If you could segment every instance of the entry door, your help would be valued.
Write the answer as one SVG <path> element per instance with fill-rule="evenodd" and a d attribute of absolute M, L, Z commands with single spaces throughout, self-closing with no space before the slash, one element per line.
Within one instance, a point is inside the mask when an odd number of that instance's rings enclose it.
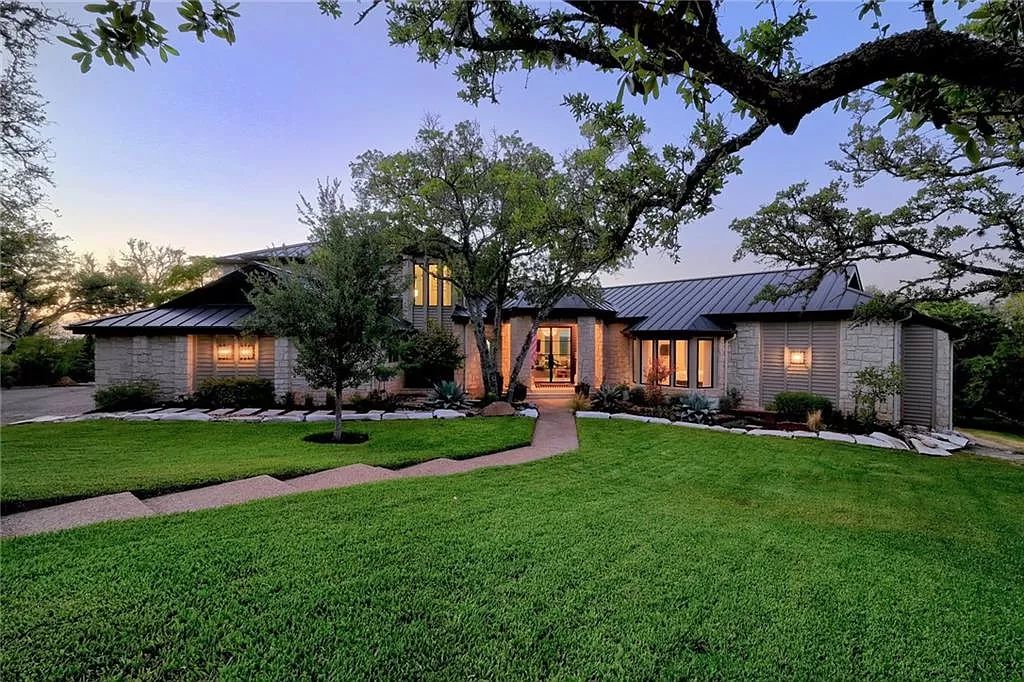
<path fill-rule="evenodd" d="M 537 356 L 534 368 L 534 374 L 535 382 L 546 383 L 572 383 L 574 366 L 572 354 L 572 329 L 568 327 L 539 327 L 537 335 Z"/>

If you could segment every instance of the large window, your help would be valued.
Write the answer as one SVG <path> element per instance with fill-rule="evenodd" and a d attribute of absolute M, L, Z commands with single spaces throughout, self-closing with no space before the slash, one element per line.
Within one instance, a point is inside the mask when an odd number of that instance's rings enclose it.
<path fill-rule="evenodd" d="M 425 282 L 426 274 L 424 266 L 418 263 L 413 265 L 413 301 L 414 305 L 420 306 L 424 304 L 425 298 Z"/>
<path fill-rule="evenodd" d="M 682 339 L 646 339 L 634 340 L 633 350 L 634 362 L 634 378 L 637 383 L 650 384 L 657 375 L 659 384 L 667 386 L 707 388 L 714 387 L 714 339 L 705 338 L 696 340 Z M 695 370 L 695 382 L 691 384 L 691 365 Z M 656 363 L 660 370 L 656 375 L 651 371 Z"/>
<path fill-rule="evenodd" d="M 454 304 L 453 288 L 450 278 L 450 269 L 437 263 L 429 263 L 425 265 L 421 263 L 414 263 L 413 268 L 413 304 L 417 306 L 450 306 Z"/>
<path fill-rule="evenodd" d="M 714 343 L 712 339 L 699 339 L 697 345 L 697 387 L 702 388 L 708 388 L 714 386 Z"/>
<path fill-rule="evenodd" d="M 439 298 L 439 281 L 437 277 L 439 267 L 437 263 L 431 263 L 428 265 L 427 302 L 427 306 L 433 306 L 440 305 Z"/>

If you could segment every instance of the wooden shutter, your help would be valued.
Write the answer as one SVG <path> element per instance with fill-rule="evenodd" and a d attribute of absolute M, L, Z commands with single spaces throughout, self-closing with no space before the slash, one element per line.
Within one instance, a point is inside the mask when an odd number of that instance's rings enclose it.
<path fill-rule="evenodd" d="M 936 330 L 922 325 L 904 325 L 902 332 L 901 363 L 904 376 L 904 386 L 902 398 L 902 418 L 906 423 L 930 427 L 934 425 L 934 413 L 937 348 Z"/>

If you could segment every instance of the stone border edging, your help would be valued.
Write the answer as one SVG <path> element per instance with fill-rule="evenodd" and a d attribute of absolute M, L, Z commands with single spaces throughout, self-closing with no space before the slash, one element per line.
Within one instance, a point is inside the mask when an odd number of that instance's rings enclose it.
<path fill-rule="evenodd" d="M 931 431 L 928 436 L 921 434 L 909 437 L 910 445 L 891 435 L 876 431 L 867 436 L 825 431 L 816 432 L 806 431 L 788 431 L 757 428 L 753 429 L 729 428 L 719 425 L 707 425 L 625 413 L 610 413 L 598 411 L 577 411 L 574 416 L 585 419 L 613 419 L 674 426 L 756 436 L 768 436 L 788 438 L 801 438 L 816 439 L 897 450 L 912 451 L 931 456 L 950 456 L 954 451 L 966 446 L 971 441 L 959 433 L 945 434 Z"/>

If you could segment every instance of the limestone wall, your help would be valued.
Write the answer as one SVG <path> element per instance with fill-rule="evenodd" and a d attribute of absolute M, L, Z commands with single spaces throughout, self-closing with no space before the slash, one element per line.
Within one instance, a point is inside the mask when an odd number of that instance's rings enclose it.
<path fill-rule="evenodd" d="M 190 338 L 186 336 L 116 336 L 112 337 L 98 336 L 95 341 L 95 371 L 97 388 L 103 388 L 114 384 L 145 380 L 154 381 L 158 387 L 158 399 L 172 400 L 192 393 L 193 381 Z"/>
<path fill-rule="evenodd" d="M 952 383 L 953 361 L 953 348 L 948 332 L 936 330 L 936 341 L 935 424 L 937 429 L 949 429 L 953 428 L 952 419 Z"/>
<path fill-rule="evenodd" d="M 845 319 L 840 325 L 840 356 L 839 401 L 838 409 L 845 413 L 852 413 L 855 407 L 852 393 L 856 384 L 856 373 L 867 367 L 885 368 L 894 362 L 899 362 L 899 328 L 895 322 L 875 322 L 857 323 Z M 900 413 L 899 396 L 879 406 L 878 415 L 881 420 L 891 421 Z"/>
<path fill-rule="evenodd" d="M 632 363 L 630 339 L 625 333 L 626 323 L 610 323 L 603 326 L 603 352 L 604 372 L 603 383 L 611 385 L 623 383 L 632 384 Z"/>
<path fill-rule="evenodd" d="M 736 322 L 736 335 L 725 342 L 726 368 L 725 388 L 737 387 L 743 395 L 743 407 L 754 408 L 760 407 L 760 324 L 756 322 Z"/>

